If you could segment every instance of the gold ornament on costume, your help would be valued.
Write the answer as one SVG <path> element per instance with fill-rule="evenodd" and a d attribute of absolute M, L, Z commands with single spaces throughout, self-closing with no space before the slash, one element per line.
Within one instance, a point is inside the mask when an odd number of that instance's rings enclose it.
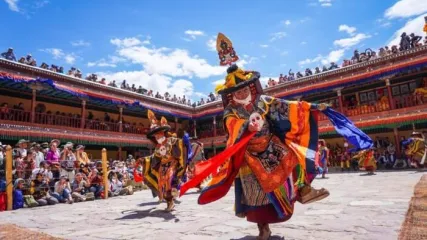
<path fill-rule="evenodd" d="M 223 34 L 222 33 L 218 33 L 216 45 L 216 47 L 220 61 L 220 65 L 222 66 L 226 66 L 231 64 L 239 60 L 239 58 L 234 50 L 232 42 Z"/>
<path fill-rule="evenodd" d="M 424 17 L 425 21 L 425 24 L 423 30 L 427 35 L 427 16 Z"/>
<path fill-rule="evenodd" d="M 167 126 L 168 124 L 167 119 L 164 117 L 162 117 L 160 122 L 161 126 Z"/>
<path fill-rule="evenodd" d="M 156 127 L 158 127 L 158 120 L 156 118 L 155 114 L 150 110 L 148 110 L 148 118 L 150 122 L 150 129 L 152 129 Z"/>

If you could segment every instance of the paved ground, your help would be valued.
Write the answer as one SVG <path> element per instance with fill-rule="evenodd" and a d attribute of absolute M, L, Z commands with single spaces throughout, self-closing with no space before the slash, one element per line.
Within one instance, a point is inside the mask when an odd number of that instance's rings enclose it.
<path fill-rule="evenodd" d="M 70 205 L 66 204 L 0 213 L 0 223 L 11 223 L 34 230 L 41 231 L 59 237 L 70 239 L 175 239 L 182 240 L 239 239 L 253 239 L 257 232 L 256 226 L 233 216 L 233 196 L 232 191 L 222 200 L 206 206 L 200 206 L 196 204 L 197 194 L 192 192 L 180 199 L 181 203 L 177 205 L 177 210 L 171 214 L 162 212 L 165 204 L 158 205 L 151 197 L 150 191 L 142 191 L 129 196 Z M 352 239 L 396 239 L 415 185 L 423 174 L 407 171 L 403 172 L 381 172 L 374 176 L 362 176 L 358 173 L 331 174 L 327 180 L 319 179 L 314 182 L 316 187 L 324 186 L 331 191 L 331 196 L 323 201 L 308 205 L 296 204 L 296 211 L 292 219 L 285 223 L 273 225 L 272 230 L 277 239 L 302 239 L 306 240 L 315 239 L 341 240 Z"/>

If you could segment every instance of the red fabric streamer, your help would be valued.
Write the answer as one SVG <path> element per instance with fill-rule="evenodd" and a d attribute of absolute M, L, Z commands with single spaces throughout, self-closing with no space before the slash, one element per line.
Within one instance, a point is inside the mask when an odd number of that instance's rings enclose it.
<path fill-rule="evenodd" d="M 205 179 L 211 174 L 216 172 L 221 165 L 228 159 L 235 154 L 240 150 L 246 147 L 248 143 L 257 132 L 253 132 L 250 134 L 245 136 L 236 144 L 234 144 L 222 152 L 206 161 L 201 162 L 195 165 L 195 173 L 193 178 L 181 186 L 180 191 L 180 196 L 184 195 L 188 190 L 197 186 Z"/>

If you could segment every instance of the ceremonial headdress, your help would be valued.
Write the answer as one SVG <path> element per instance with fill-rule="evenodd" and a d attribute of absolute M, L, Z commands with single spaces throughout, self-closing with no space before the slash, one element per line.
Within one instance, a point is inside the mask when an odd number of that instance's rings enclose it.
<path fill-rule="evenodd" d="M 256 71 L 246 71 L 240 68 L 234 63 L 239 59 L 232 45 L 232 43 L 223 33 L 219 33 L 217 37 L 217 43 L 216 47 L 220 61 L 220 65 L 223 66 L 229 65 L 225 79 L 225 83 L 217 85 L 214 91 L 222 95 L 223 104 L 226 106 L 232 98 L 232 93 L 238 90 L 248 86 L 251 88 L 251 92 L 255 94 L 262 94 L 262 88 L 259 80 L 260 78 L 260 73 Z"/>
<path fill-rule="evenodd" d="M 147 134 L 147 138 L 148 138 L 153 141 L 155 141 L 154 135 L 159 132 L 168 132 L 171 128 L 168 124 L 167 120 L 165 117 L 161 117 L 160 123 L 157 119 L 154 113 L 150 110 L 148 110 L 148 118 L 150 122 L 150 129 Z"/>

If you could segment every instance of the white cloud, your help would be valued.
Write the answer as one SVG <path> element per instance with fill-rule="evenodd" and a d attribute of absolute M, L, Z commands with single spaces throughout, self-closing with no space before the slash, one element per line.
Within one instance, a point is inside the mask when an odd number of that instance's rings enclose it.
<path fill-rule="evenodd" d="M 194 95 L 200 98 L 206 98 L 204 99 L 208 98 L 208 95 L 204 93 L 200 92 L 194 92 Z"/>
<path fill-rule="evenodd" d="M 174 81 L 172 78 L 163 75 L 155 74 L 149 74 L 144 71 L 120 71 L 122 72 L 110 73 L 98 73 L 98 75 L 107 79 L 111 80 L 116 80 L 116 83 L 120 83 L 122 80 L 126 80 L 130 85 L 134 83 L 137 87 L 140 85 L 144 88 L 155 91 L 154 93 L 158 92 L 162 94 L 167 92 L 173 95 L 181 96 L 185 95 L 187 98 L 191 98 L 193 96 L 194 90 L 192 82 L 184 79 L 179 79 Z"/>
<path fill-rule="evenodd" d="M 323 7 L 331 7 L 332 5 L 332 0 L 319 0 L 320 5 Z"/>
<path fill-rule="evenodd" d="M 206 44 L 208 47 L 209 51 L 216 51 L 216 38 L 217 37 L 213 36 L 206 42 Z"/>
<path fill-rule="evenodd" d="M 340 25 L 339 27 L 339 31 L 342 32 L 342 31 L 347 32 L 350 36 L 354 36 L 357 29 L 355 27 L 351 27 L 347 25 Z"/>
<path fill-rule="evenodd" d="M 90 43 L 86 41 L 82 40 L 76 40 L 78 41 L 73 41 L 72 40 L 71 45 L 76 47 L 79 46 L 86 46 L 84 47 L 90 46 Z"/>
<path fill-rule="evenodd" d="M 337 40 L 334 41 L 334 45 L 345 48 L 351 47 L 358 44 L 365 39 L 372 37 L 363 33 L 359 33 L 350 38 L 346 38 Z"/>
<path fill-rule="evenodd" d="M 260 47 L 263 48 L 268 48 L 270 46 L 266 44 L 261 44 Z"/>
<path fill-rule="evenodd" d="M 318 56 L 312 59 L 307 58 L 307 59 L 298 62 L 298 64 L 301 66 L 308 65 L 314 63 L 320 62 L 325 65 L 326 64 L 328 64 L 332 62 L 336 63 L 344 56 L 345 50 L 346 49 L 337 49 L 339 50 L 334 50 L 329 53 L 328 56 L 323 56 L 319 54 Z"/>
<path fill-rule="evenodd" d="M 300 20 L 301 25 L 302 24 L 312 19 L 308 18 L 310 17 L 306 17 Z"/>
<path fill-rule="evenodd" d="M 16 12 L 20 12 L 20 10 L 17 4 L 19 0 L 5 0 L 6 4 L 7 3 L 10 10 Z"/>
<path fill-rule="evenodd" d="M 280 55 L 284 55 L 282 56 L 287 55 L 288 55 L 289 52 L 288 51 L 284 51 L 280 53 L 282 54 Z"/>
<path fill-rule="evenodd" d="M 304 41 L 303 40 L 300 44 L 302 45 L 306 45 L 308 43 Z"/>
<path fill-rule="evenodd" d="M 126 62 L 126 59 L 120 57 L 114 56 L 108 56 L 108 59 L 103 58 L 97 61 L 92 62 L 88 62 L 87 65 L 88 67 L 92 67 L 96 66 L 101 67 L 113 67 L 113 68 L 117 67 L 117 63 Z"/>
<path fill-rule="evenodd" d="M 287 20 L 284 22 L 286 26 L 290 25 L 291 23 L 291 21 L 289 20 Z"/>
<path fill-rule="evenodd" d="M 211 82 L 212 85 L 216 86 L 220 84 L 224 84 L 225 83 L 225 79 L 224 78 Z"/>
<path fill-rule="evenodd" d="M 73 53 L 63 53 L 65 52 L 61 49 L 57 48 L 47 48 L 45 49 L 40 49 L 39 51 L 45 52 L 50 54 L 52 55 L 54 59 L 61 59 L 65 61 L 65 62 L 69 64 L 73 64 L 76 60 L 78 56 Z"/>
<path fill-rule="evenodd" d="M 416 16 L 427 12 L 427 1 L 423 0 L 400 0 L 397 2 L 391 7 L 386 10 L 384 16 L 389 19 L 398 18 L 404 18 Z"/>
<path fill-rule="evenodd" d="M 186 30 L 184 33 L 189 36 L 192 40 L 196 39 L 196 37 L 201 36 L 205 35 L 204 34 L 204 32 L 199 30 Z M 189 40 L 188 38 L 187 40 Z"/>
<path fill-rule="evenodd" d="M 285 32 L 277 32 L 270 35 L 272 35 L 272 39 L 271 37 L 270 41 L 275 41 L 283 38 L 287 35 L 286 34 Z"/>
<path fill-rule="evenodd" d="M 110 43 L 118 47 L 125 48 L 135 46 L 142 44 L 143 44 L 138 38 L 132 37 L 131 38 L 117 39 L 119 38 L 112 39 L 111 38 Z M 149 40 L 147 40 L 143 42 L 147 42 L 145 44 L 150 44 Z"/>
<path fill-rule="evenodd" d="M 406 32 L 407 34 L 414 33 L 415 35 L 424 36 L 423 27 L 425 22 L 424 19 L 424 15 L 421 15 L 416 18 L 408 21 L 406 23 L 403 27 L 396 31 L 388 42 L 387 45 L 391 46 L 394 45 L 398 45 L 400 42 L 400 37 L 403 32 Z"/>
<path fill-rule="evenodd" d="M 74 64 L 75 60 L 76 60 L 76 56 L 73 54 L 68 54 L 66 55 L 65 55 L 64 59 L 66 62 L 66 63 L 70 64 Z"/>

